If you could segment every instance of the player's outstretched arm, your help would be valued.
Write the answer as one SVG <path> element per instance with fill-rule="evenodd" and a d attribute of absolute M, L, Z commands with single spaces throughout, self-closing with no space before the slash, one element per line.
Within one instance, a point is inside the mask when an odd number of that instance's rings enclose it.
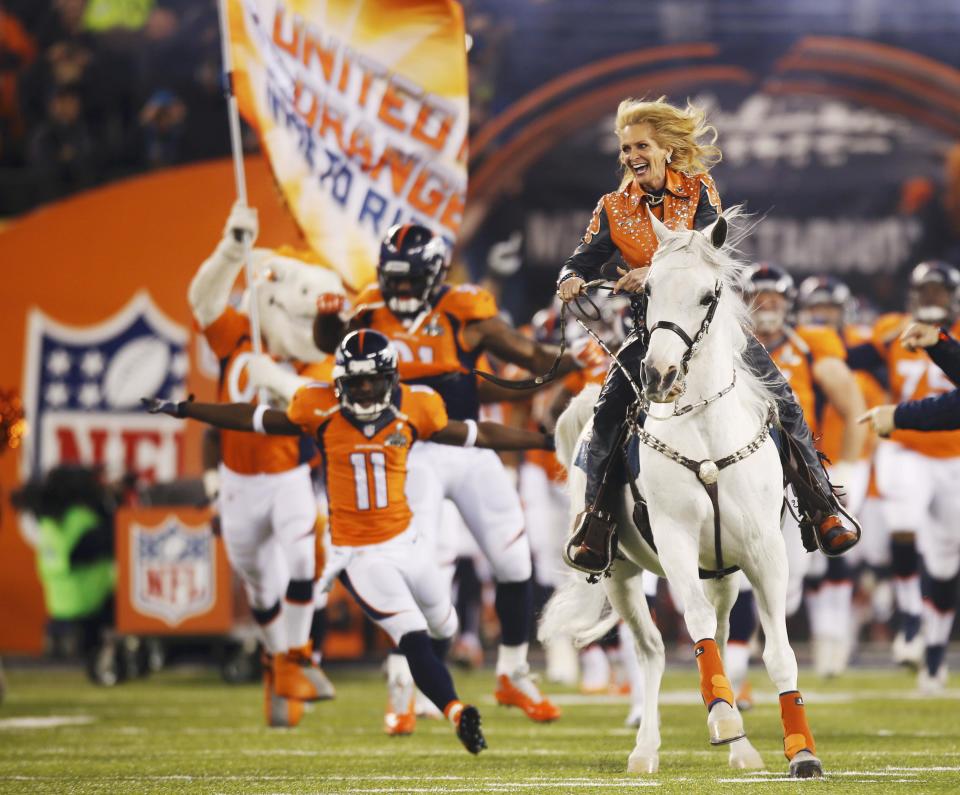
<path fill-rule="evenodd" d="M 483 348 L 502 360 L 522 367 L 535 374 L 545 373 L 552 367 L 560 349 L 553 345 L 544 345 L 522 334 L 498 317 L 469 323 L 463 333 L 470 348 Z M 580 368 L 592 366 L 603 362 L 603 352 L 596 346 L 590 344 L 589 338 L 585 338 L 561 356 L 557 375 L 561 376 Z"/>
<path fill-rule="evenodd" d="M 429 437 L 430 441 L 454 446 L 487 448 L 501 451 L 535 449 L 555 450 L 553 436 L 538 432 L 504 426 L 498 423 L 450 420 L 444 428 Z"/>
<path fill-rule="evenodd" d="M 290 421 L 285 412 L 245 403 L 223 404 L 188 401 L 174 402 L 142 398 L 141 402 L 149 413 L 163 413 L 173 417 L 194 419 L 215 427 L 231 430 L 264 433 L 272 435 L 287 435 L 296 436 L 302 433 L 300 427 Z"/>

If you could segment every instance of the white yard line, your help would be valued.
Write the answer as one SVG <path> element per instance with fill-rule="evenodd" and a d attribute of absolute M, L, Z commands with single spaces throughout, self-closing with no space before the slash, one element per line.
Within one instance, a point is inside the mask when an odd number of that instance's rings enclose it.
<path fill-rule="evenodd" d="M 61 715 L 48 715 L 46 716 L 28 716 L 0 719 L 0 730 L 38 729 L 42 729 L 89 724 L 93 722 L 94 718 L 88 715 L 75 715 L 71 716 Z"/>

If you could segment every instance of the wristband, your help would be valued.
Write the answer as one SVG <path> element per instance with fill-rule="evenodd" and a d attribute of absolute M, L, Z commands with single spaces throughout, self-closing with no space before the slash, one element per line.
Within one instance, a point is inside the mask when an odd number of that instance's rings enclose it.
<path fill-rule="evenodd" d="M 466 448 L 471 448 L 475 446 L 478 434 L 478 427 L 476 421 L 469 419 L 464 421 L 464 423 L 467 427 L 467 436 L 462 446 Z"/>
<path fill-rule="evenodd" d="M 256 405 L 252 420 L 252 426 L 254 431 L 261 434 L 265 434 L 266 432 L 263 425 L 263 420 L 265 413 L 269 410 L 268 406 L 264 404 Z"/>

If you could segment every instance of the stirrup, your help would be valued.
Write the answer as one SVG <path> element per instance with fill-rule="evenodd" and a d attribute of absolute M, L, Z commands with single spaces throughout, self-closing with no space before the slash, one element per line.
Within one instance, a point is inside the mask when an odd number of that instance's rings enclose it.
<path fill-rule="evenodd" d="M 615 559 L 618 543 L 615 525 L 611 514 L 601 510 L 585 510 L 577 516 L 574 531 L 564 544 L 562 551 L 563 561 L 572 568 L 590 575 L 589 580 L 595 583 L 601 575 L 607 574 Z"/>
<path fill-rule="evenodd" d="M 827 557 L 838 557 L 843 555 L 859 543 L 862 536 L 862 528 L 858 520 L 836 500 L 831 513 L 835 512 L 845 519 L 844 526 L 849 522 L 849 528 L 855 532 L 856 540 L 851 545 L 840 551 L 829 548 L 824 542 L 820 529 L 820 524 L 811 519 L 805 517 L 800 523 L 801 534 L 804 547 L 809 553 L 818 550 Z"/>

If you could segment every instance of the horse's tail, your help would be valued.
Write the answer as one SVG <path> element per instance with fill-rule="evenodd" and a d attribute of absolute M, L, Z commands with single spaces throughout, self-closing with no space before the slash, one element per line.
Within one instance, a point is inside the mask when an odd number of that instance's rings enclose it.
<path fill-rule="evenodd" d="M 555 431 L 556 454 L 559 462 L 569 471 L 575 455 L 577 441 L 584 427 L 590 419 L 600 391 L 600 387 L 595 385 L 589 385 L 573 398 L 558 420 Z"/>
<path fill-rule="evenodd" d="M 603 588 L 598 584 L 589 584 L 583 575 L 571 576 L 554 593 L 546 604 L 538 625 L 538 639 L 542 644 L 556 638 L 569 638 L 579 648 L 597 640 L 603 636 L 618 623 L 619 617 L 609 604 Z"/>

